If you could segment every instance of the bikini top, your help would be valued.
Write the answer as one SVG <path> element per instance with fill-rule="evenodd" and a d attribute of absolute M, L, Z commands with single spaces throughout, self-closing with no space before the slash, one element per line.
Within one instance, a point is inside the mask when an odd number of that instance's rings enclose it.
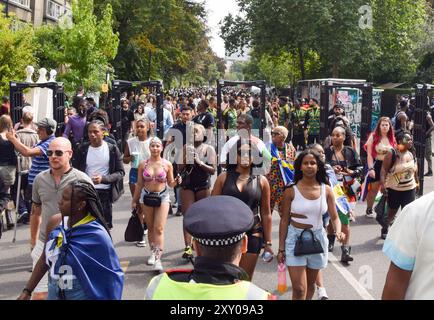
<path fill-rule="evenodd" d="M 145 183 L 150 183 L 154 182 L 158 184 L 161 183 L 166 183 L 167 181 L 167 174 L 163 163 L 162 165 L 162 169 L 157 175 L 153 176 L 152 177 L 147 168 L 149 161 L 150 160 L 146 160 L 145 165 L 145 167 L 143 173 L 143 179 Z"/>

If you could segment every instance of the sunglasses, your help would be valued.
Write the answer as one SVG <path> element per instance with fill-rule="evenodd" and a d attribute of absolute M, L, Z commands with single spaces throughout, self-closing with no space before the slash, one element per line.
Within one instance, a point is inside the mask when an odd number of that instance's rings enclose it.
<path fill-rule="evenodd" d="M 47 150 L 47 155 L 48 157 L 52 157 L 54 155 L 57 157 L 61 157 L 63 156 L 65 152 L 61 150 Z"/>

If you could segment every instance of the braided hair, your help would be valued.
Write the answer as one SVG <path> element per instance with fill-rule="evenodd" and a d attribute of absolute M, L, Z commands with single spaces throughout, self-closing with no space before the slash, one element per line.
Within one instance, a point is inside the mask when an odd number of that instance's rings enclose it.
<path fill-rule="evenodd" d="M 106 222 L 104 218 L 102 206 L 95 188 L 92 184 L 84 180 L 77 180 L 70 184 L 72 188 L 71 199 L 71 203 L 76 202 L 80 200 L 86 200 L 86 211 L 90 214 L 97 219 L 97 220 L 106 230 L 110 234 L 109 229 Z M 74 199 L 74 195 L 78 197 L 78 199 Z"/>

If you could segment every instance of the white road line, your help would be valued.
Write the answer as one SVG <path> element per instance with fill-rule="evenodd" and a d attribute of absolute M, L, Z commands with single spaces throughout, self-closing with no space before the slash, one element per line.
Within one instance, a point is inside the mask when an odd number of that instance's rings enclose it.
<path fill-rule="evenodd" d="M 349 271 L 340 264 L 340 262 L 333 254 L 329 253 L 328 258 L 331 263 L 336 269 L 353 288 L 360 296 L 363 300 L 375 300 L 375 299 L 359 282 Z"/>

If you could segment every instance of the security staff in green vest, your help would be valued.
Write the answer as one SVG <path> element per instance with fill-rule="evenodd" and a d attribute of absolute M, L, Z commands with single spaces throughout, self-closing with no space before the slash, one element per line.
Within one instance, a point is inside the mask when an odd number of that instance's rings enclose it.
<path fill-rule="evenodd" d="M 197 254 L 193 270 L 171 270 L 154 277 L 149 284 L 146 293 L 146 300 L 275 300 L 274 296 L 250 282 L 245 271 L 239 267 L 241 257 L 247 250 L 247 239 L 246 232 L 253 228 L 254 218 L 251 209 L 239 199 L 228 196 L 214 196 L 199 201 L 193 204 L 187 211 L 184 218 L 184 227 L 193 237 L 193 247 Z"/>

